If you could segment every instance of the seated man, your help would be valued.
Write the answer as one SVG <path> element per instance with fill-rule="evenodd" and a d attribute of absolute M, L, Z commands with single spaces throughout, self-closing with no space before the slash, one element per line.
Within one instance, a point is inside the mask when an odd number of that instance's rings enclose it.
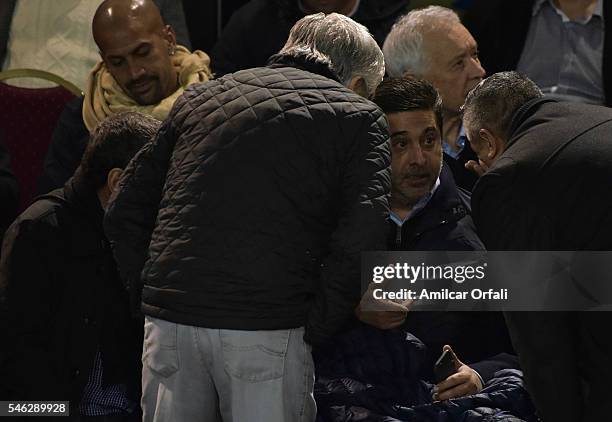
<path fill-rule="evenodd" d="M 95 41 L 99 48 L 102 59 L 93 69 L 86 87 L 84 101 L 79 99 L 68 105 L 61 117 L 45 161 L 45 169 L 39 186 L 42 193 L 63 185 L 77 166 L 87 143 L 89 133 L 98 123 L 114 113 L 125 111 L 138 111 L 161 120 L 165 118 L 175 101 L 182 93 L 185 87 L 194 83 L 208 81 L 211 77 L 208 55 L 200 51 L 190 52 L 184 47 L 176 45 L 174 30 L 163 22 L 157 6 L 150 0 L 105 0 L 98 8 L 93 19 L 92 28 Z"/>
<path fill-rule="evenodd" d="M 71 420 L 80 420 L 77 416 L 100 416 L 111 421 L 110 414 L 122 421 L 140 420 L 140 356 L 142 348 L 142 320 L 131 319 L 128 295 L 120 281 L 108 242 L 101 227 L 108 198 L 117 188 L 123 169 L 138 150 L 153 137 L 160 125 L 156 119 L 130 111 L 112 116 L 99 125 L 93 134 L 80 166 L 66 186 L 40 198 L 18 217 L 6 233 L 0 268 L 0 330 L 2 341 L 0 354 L 0 398 L 19 400 L 69 400 Z"/>
<path fill-rule="evenodd" d="M 388 240 L 389 249 L 426 251 L 430 250 L 451 251 L 484 250 L 483 245 L 477 235 L 470 214 L 470 195 L 456 186 L 451 173 L 443 163 L 441 139 L 442 117 L 442 102 L 435 88 L 428 81 L 399 78 L 384 81 L 378 88 L 373 100 L 386 114 L 390 126 L 392 157 L 391 219 Z M 423 376 L 431 380 L 434 363 L 447 343 L 470 365 L 459 369 L 459 374 L 451 376 L 452 380 L 440 384 L 439 399 L 445 399 L 477 392 L 498 369 L 516 366 L 516 358 L 506 355 L 489 358 L 504 352 L 513 352 L 501 313 L 487 312 L 411 312 L 401 305 L 389 303 L 397 308 L 395 312 L 363 312 L 359 307 L 357 313 L 361 320 L 382 329 L 388 329 L 401 326 L 425 343 L 427 347 Z"/>

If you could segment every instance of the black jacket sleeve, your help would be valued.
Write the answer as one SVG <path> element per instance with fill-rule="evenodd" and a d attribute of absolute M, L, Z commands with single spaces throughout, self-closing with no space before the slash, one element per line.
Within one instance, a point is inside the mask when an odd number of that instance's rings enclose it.
<path fill-rule="evenodd" d="M 8 152 L 4 147 L 1 141 L 1 135 L 0 138 L 0 220 L 0 240 L 5 230 L 8 227 L 15 216 L 18 204 L 18 184 L 16 179 L 10 168 L 10 158 Z"/>
<path fill-rule="evenodd" d="M 119 191 L 111 200 L 104 221 L 104 226 L 107 237 L 111 243 L 121 277 L 131 294 L 132 306 L 139 307 L 142 286 L 141 273 L 148 256 L 149 247 L 158 212 L 170 159 L 174 145 L 173 130 L 171 129 L 172 119 L 168 118 L 160 129 L 155 139 L 143 147 L 126 168 L 122 177 Z"/>
<path fill-rule="evenodd" d="M 329 342 L 334 334 L 349 322 L 360 299 L 360 252 L 371 250 L 384 250 L 388 212 L 388 196 L 390 189 L 390 152 L 388 127 L 384 116 L 381 112 L 373 115 L 374 119 L 368 119 L 353 144 L 354 148 L 348 159 L 342 179 L 341 206 L 337 228 L 332 234 L 329 255 L 322 265 L 321 278 L 321 290 L 309 314 L 306 329 L 305 340 L 314 345 L 321 345 Z"/>
<path fill-rule="evenodd" d="M 61 113 L 59 120 L 52 136 L 52 139 L 45 159 L 43 173 L 39 181 L 39 194 L 47 193 L 54 189 L 62 187 L 71 176 L 79 165 L 89 139 L 89 133 L 84 124 L 82 116 L 83 97 L 77 97 L 69 102 Z"/>

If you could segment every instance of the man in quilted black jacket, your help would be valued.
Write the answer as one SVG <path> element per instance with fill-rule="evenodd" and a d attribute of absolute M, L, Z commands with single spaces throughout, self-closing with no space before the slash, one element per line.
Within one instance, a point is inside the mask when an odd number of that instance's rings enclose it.
<path fill-rule="evenodd" d="M 155 140 L 138 154 L 127 170 L 122 187 L 107 215 L 106 227 L 122 273 L 133 291 L 142 291 L 142 310 L 146 317 L 143 357 L 143 403 L 145 421 L 215 421 L 220 415 L 224 421 L 314 421 L 312 346 L 324 345 L 347 324 L 359 299 L 359 252 L 384 248 L 390 184 L 389 130 L 382 111 L 364 97 L 373 93 L 385 73 L 382 53 L 366 29 L 342 14 L 319 14 L 307 16 L 295 24 L 285 45 L 266 67 L 244 70 L 207 83 L 193 85 L 178 99 Z"/>

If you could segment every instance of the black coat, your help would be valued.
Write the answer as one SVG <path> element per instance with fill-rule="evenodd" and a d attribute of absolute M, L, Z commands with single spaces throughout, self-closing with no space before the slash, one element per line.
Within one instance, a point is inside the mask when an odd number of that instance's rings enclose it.
<path fill-rule="evenodd" d="M 287 40 L 291 27 L 304 16 L 298 7 L 298 2 L 294 0 L 251 0 L 232 15 L 211 53 L 211 66 L 214 73 L 218 76 L 244 69 L 265 65 L 270 57 L 279 52 Z M 378 43 L 382 45 L 394 22 L 407 11 L 409 0 L 361 0 L 360 5 L 356 13 L 352 18 L 368 28 Z"/>
<path fill-rule="evenodd" d="M 525 104 L 514 116 L 507 148 L 475 186 L 472 198 L 473 215 L 479 234 L 488 250 L 594 250 L 612 250 L 612 110 L 601 107 L 539 99 Z M 608 358 L 612 355 L 612 341 L 609 334 L 612 318 L 608 312 L 565 313 L 545 312 L 541 313 L 517 312 L 506 315 L 511 336 L 524 370 L 527 384 L 546 421 L 607 420 L 612 410 L 608 401 L 602 400 L 609 390 L 609 380 L 612 376 Z M 581 386 L 588 384 L 591 391 L 585 406 L 581 399 Z M 592 413 L 583 418 L 583 408 Z M 561 375 L 564 388 L 558 388 Z"/>
<path fill-rule="evenodd" d="M 132 399 L 138 401 L 140 370 L 139 364 L 142 347 L 142 322 L 130 320 L 128 298 L 118 276 L 109 245 L 102 230 L 103 212 L 96 194 L 72 179 L 65 187 L 40 198 L 18 217 L 6 234 L 0 269 L 0 327 L 2 341 L 0 345 L 0 395 L 3 399 L 36 400 L 70 400 L 72 413 L 76 412 L 98 350 L 103 354 L 104 385 L 126 384 Z"/>
<path fill-rule="evenodd" d="M 385 117 L 377 106 L 341 85 L 325 66 L 302 59 L 279 57 L 273 66 L 242 71 L 210 82 L 189 87 L 177 101 L 154 142 L 143 149 L 126 170 L 123 188 L 107 214 L 107 232 L 114 243 L 120 269 L 129 280 L 137 280 L 144 262 L 142 303 L 145 314 L 184 324 L 214 328 L 253 330 L 306 326 L 306 339 L 313 343 L 325 342 L 350 318 L 360 296 L 359 253 L 364 250 L 383 248 L 390 179 L 389 133 Z"/>
<path fill-rule="evenodd" d="M 445 344 L 450 344 L 460 359 L 479 372 L 485 381 L 493 377 L 495 371 L 504 368 L 514 368 L 518 367 L 516 358 L 510 355 L 513 351 L 502 315 L 498 312 L 431 312 L 420 311 L 409 313 L 403 328 L 416 336 L 427 346 L 422 375 L 427 379 L 431 379 L 434 363 L 440 355 Z M 470 195 L 465 191 L 456 187 L 452 174 L 444 164 L 440 177 L 440 185 L 426 206 L 402 225 L 401 229 L 391 220 L 388 240 L 389 250 L 437 251 L 461 251 L 484 250 L 484 246 L 477 235 L 470 213 Z"/>
<path fill-rule="evenodd" d="M 480 61 L 487 73 L 491 74 L 503 71 L 516 70 L 522 52 L 526 41 L 532 16 L 534 0 L 516 0 L 512 1 L 496 0 L 475 0 L 463 20 L 466 27 L 471 32 L 478 44 Z M 606 106 L 612 106 L 612 29 L 609 23 L 612 22 L 612 9 L 609 2 L 603 1 L 603 11 L 605 26 L 602 69 L 603 85 Z"/>
<path fill-rule="evenodd" d="M 8 227 L 15 217 L 17 212 L 19 195 L 18 183 L 11 169 L 9 153 L 2 143 L 2 134 L 0 130 L 0 216 L 0 239 L 1 239 L 7 227 Z"/>
<path fill-rule="evenodd" d="M 89 133 L 83 121 L 82 112 L 84 98 L 80 96 L 69 101 L 62 112 L 53 133 L 52 138 L 45 159 L 43 173 L 40 178 L 38 184 L 38 189 L 40 194 L 47 193 L 55 189 L 62 187 L 73 174 L 79 165 L 89 140 Z"/>

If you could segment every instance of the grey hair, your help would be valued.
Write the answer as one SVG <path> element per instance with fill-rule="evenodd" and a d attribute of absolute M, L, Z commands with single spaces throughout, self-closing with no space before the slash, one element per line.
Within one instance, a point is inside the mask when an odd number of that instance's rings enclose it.
<path fill-rule="evenodd" d="M 301 18 L 292 28 L 285 46 L 281 49 L 280 53 L 291 55 L 308 54 L 327 64 L 334 72 L 345 86 L 356 76 L 361 76 L 365 80 L 368 92 L 372 94 L 384 77 L 385 69 L 383 53 L 366 27 L 341 14 L 333 13 L 329 14 L 317 13 Z"/>
<path fill-rule="evenodd" d="M 516 72 L 498 72 L 485 79 L 468 94 L 462 109 L 464 121 L 471 130 L 488 129 L 506 141 L 509 139 L 512 120 L 519 108 L 531 100 L 543 97 L 542 92 L 535 83 L 528 78 Z M 475 136 L 471 132 L 470 137 Z"/>
<path fill-rule="evenodd" d="M 403 16 L 394 24 L 383 45 L 383 50 L 388 74 L 392 77 L 400 77 L 408 73 L 416 77 L 423 77 L 429 66 L 429 58 L 424 47 L 424 34 L 429 31 L 443 29 L 460 22 L 459 16 L 452 10 L 441 6 L 430 6 L 425 8 L 413 10 Z"/>

